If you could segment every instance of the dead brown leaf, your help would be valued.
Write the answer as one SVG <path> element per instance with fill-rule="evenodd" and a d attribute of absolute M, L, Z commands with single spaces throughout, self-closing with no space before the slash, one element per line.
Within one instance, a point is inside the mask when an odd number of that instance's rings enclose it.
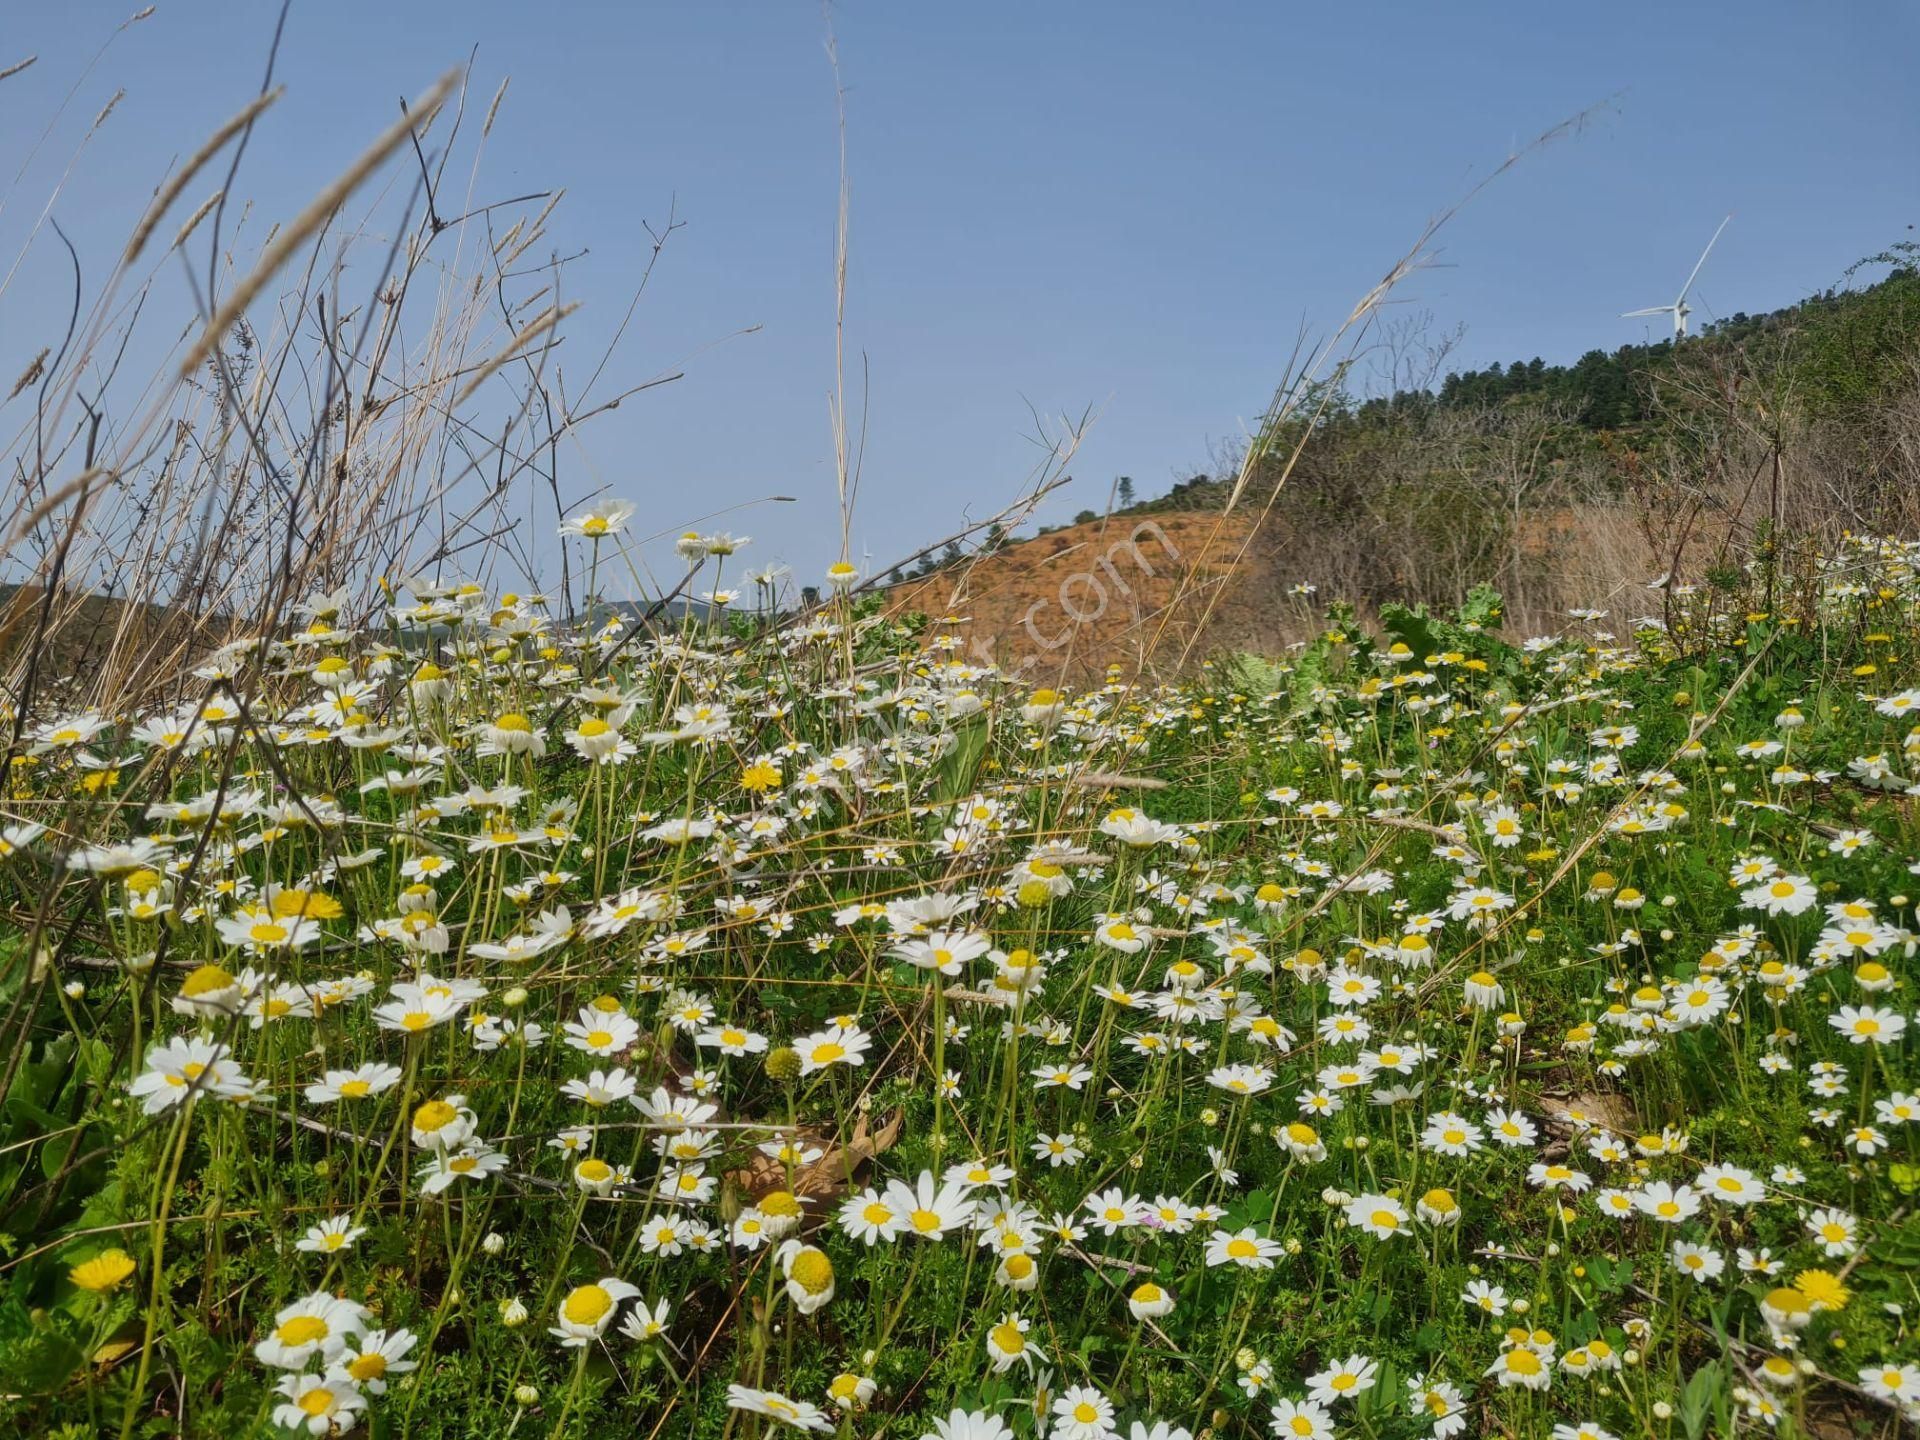
<path fill-rule="evenodd" d="M 867 1114 L 858 1115 L 853 1133 L 844 1144 L 812 1127 L 800 1127 L 797 1132 L 769 1125 L 770 1130 L 793 1136 L 803 1146 L 821 1148 L 820 1157 L 794 1174 L 791 1186 L 793 1194 L 823 1202 L 834 1201 L 851 1189 L 862 1168 L 887 1150 L 898 1140 L 905 1113 L 897 1110 L 875 1130 L 870 1129 Z M 729 1173 L 729 1181 L 755 1203 L 774 1191 L 788 1188 L 787 1168 L 772 1157 L 757 1152 L 746 1166 Z M 825 1203 L 815 1203 L 808 1218 L 810 1223 L 824 1218 Z"/>

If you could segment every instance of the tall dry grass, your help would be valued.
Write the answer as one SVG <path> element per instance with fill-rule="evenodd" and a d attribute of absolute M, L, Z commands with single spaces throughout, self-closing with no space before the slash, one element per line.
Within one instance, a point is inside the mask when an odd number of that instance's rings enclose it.
<path fill-rule="evenodd" d="M 0 404 L 0 443 L 13 484 L 0 517 L 7 594 L 0 604 L 0 674 L 16 754 L 26 721 L 53 706 L 101 708 L 117 715 L 190 696 L 193 665 L 238 638 L 274 632 L 308 593 L 345 589 L 349 616 L 364 620 L 385 597 L 380 581 L 413 573 L 533 573 L 538 561 L 512 527 L 545 497 L 557 519 L 554 446 L 588 417 L 569 408 L 550 380 L 561 268 L 538 258 L 552 212 L 547 193 L 479 203 L 486 138 L 468 126 L 466 79 L 454 71 L 426 90 L 294 215 L 275 221 L 237 199 L 241 159 L 280 92 L 270 83 L 159 186 L 124 246 L 105 266 L 67 245 L 73 289 L 67 323 Z M 227 173 L 163 248 L 157 240 L 204 172 Z M 147 300 L 176 290 L 184 274 L 195 312 L 186 324 Z M 146 372 L 133 374 L 127 355 L 147 356 Z"/>

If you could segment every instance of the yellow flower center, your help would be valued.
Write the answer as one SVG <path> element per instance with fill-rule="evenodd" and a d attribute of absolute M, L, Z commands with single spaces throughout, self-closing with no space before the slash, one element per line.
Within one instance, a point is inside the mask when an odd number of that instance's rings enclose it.
<path fill-rule="evenodd" d="M 275 1332 L 277 1338 L 284 1346 L 295 1347 L 309 1344 L 326 1339 L 330 1332 L 327 1322 L 318 1316 L 299 1315 L 281 1324 Z"/>
<path fill-rule="evenodd" d="M 382 1378 L 386 1374 L 387 1364 L 386 1357 L 377 1351 L 356 1356 L 346 1367 L 348 1374 L 355 1380 L 361 1383 Z"/>
<path fill-rule="evenodd" d="M 233 977 L 221 967 L 214 965 L 204 965 L 195 969 L 182 985 L 182 995 L 192 997 L 216 993 L 233 985 Z"/>
<path fill-rule="evenodd" d="M 574 1289 L 566 1297 L 562 1306 L 563 1317 L 569 1322 L 581 1326 L 594 1326 L 613 1309 L 614 1302 L 610 1294 L 598 1284 L 588 1284 Z"/>
<path fill-rule="evenodd" d="M 830 1259 L 818 1249 L 807 1247 L 794 1255 L 789 1273 L 789 1277 L 812 1295 L 818 1295 L 830 1289 L 835 1281 Z"/>

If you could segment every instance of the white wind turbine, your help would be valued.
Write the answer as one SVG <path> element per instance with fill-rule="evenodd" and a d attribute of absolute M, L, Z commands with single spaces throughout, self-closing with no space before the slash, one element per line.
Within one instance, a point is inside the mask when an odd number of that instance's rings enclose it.
<path fill-rule="evenodd" d="M 1637 318 L 1670 313 L 1673 317 L 1675 340 L 1685 338 L 1688 333 L 1687 317 L 1693 312 L 1686 302 L 1686 297 L 1712 249 L 1733 216 L 1729 215 L 1720 224 L 1680 291 L 1675 301 L 1670 304 L 1625 312 L 1621 318 Z"/>

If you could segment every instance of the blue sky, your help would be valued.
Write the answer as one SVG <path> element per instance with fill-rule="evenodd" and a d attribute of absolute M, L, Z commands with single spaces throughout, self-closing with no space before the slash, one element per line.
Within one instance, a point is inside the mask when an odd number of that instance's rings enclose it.
<path fill-rule="evenodd" d="M 854 550 L 885 562 L 1009 501 L 1037 459 L 1031 414 L 1100 413 L 1047 520 L 1100 504 L 1119 473 L 1151 495 L 1202 464 L 1261 408 L 1303 327 L 1324 335 L 1438 212 L 1528 138 L 1585 107 L 1613 100 L 1585 131 L 1528 158 L 1446 229 L 1440 261 L 1400 292 L 1405 308 L 1466 329 L 1460 362 L 1574 356 L 1650 333 L 1618 312 L 1668 299 L 1723 214 L 1736 215 L 1695 291 L 1701 318 L 1790 302 L 1920 223 L 1920 99 L 1910 75 L 1920 24 L 1901 2 L 1650 5 L 969 3 L 844 0 L 834 8 L 847 95 L 852 211 L 849 343 L 871 365 L 870 434 Z M 804 503 L 729 517 L 758 554 L 817 572 L 838 546 L 826 397 L 832 384 L 832 246 L 838 170 L 833 95 L 817 5 L 296 0 L 280 68 L 289 94 L 261 126 L 240 185 L 267 217 L 288 218 L 439 72 L 477 47 L 475 91 L 513 79 L 474 198 L 566 186 L 553 244 L 590 252 L 569 267 L 579 370 L 616 322 L 648 250 L 640 222 L 683 219 L 613 370 L 628 382 L 674 367 L 688 375 L 596 422 L 567 463 L 564 485 L 628 495 L 659 528 L 774 490 Z M 0 269 L 10 265 L 90 119 L 117 86 L 129 92 L 54 209 L 96 274 L 107 266 L 157 180 L 254 91 L 276 7 L 261 0 L 166 0 L 81 79 L 92 54 L 133 5 L 10 5 L 0 24 L 0 69 L 31 52 L 40 62 L 0 90 Z M 64 319 L 65 259 L 43 231 L 0 303 L 0 372 L 16 373 Z M 72 107 L 17 186 L 13 181 L 46 120 L 77 80 Z"/>

